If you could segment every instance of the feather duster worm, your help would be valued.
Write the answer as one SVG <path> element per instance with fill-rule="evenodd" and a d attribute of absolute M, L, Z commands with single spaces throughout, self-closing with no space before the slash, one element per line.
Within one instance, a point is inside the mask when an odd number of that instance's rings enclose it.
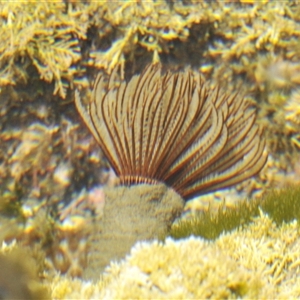
<path fill-rule="evenodd" d="M 255 123 L 255 111 L 249 108 L 247 102 L 237 94 L 231 95 L 221 92 L 219 88 L 209 89 L 201 78 L 190 71 L 174 73 L 170 71 L 162 75 L 159 65 L 149 65 L 141 75 L 136 75 L 128 82 L 121 82 L 118 86 L 112 79 L 108 82 L 103 74 L 99 75 L 95 83 L 92 100 L 87 110 L 83 107 L 77 92 L 76 103 L 78 110 L 108 159 L 123 185 L 130 185 L 140 183 L 153 183 L 162 182 L 171 187 L 187 200 L 197 196 L 234 185 L 258 173 L 266 163 L 266 156 L 263 156 L 264 142 L 258 127 Z"/>
<path fill-rule="evenodd" d="M 92 98 L 87 109 L 82 103 L 77 91 L 76 96 L 76 107 L 111 164 L 122 185 L 130 186 L 131 192 L 125 192 L 123 186 L 121 193 L 114 197 L 108 192 L 110 198 L 115 200 L 106 201 L 103 218 L 99 222 L 99 229 L 93 239 L 96 246 L 93 252 L 102 254 L 92 261 L 94 266 L 104 257 L 106 252 L 111 251 L 107 259 L 100 264 L 103 268 L 110 259 L 120 257 L 129 250 L 131 245 L 137 240 L 153 238 L 158 236 L 157 228 L 166 230 L 183 209 L 184 199 L 188 200 L 196 196 L 232 186 L 258 173 L 266 163 L 266 156 L 263 155 L 264 141 L 261 136 L 261 132 L 255 122 L 255 112 L 239 94 L 226 94 L 218 88 L 210 89 L 200 76 L 190 70 L 179 72 L 168 71 L 163 74 L 160 65 L 150 65 L 139 75 L 133 76 L 129 82 L 123 81 L 117 82 L 115 72 L 108 78 L 100 73 L 95 82 Z M 180 197 L 173 192 L 172 196 L 156 197 L 151 196 L 150 190 L 161 189 L 161 196 L 166 194 L 161 182 L 175 190 Z M 138 201 L 134 200 L 133 192 L 136 184 L 142 184 L 148 192 L 142 193 L 139 186 L 136 196 Z M 116 220 L 126 219 L 128 231 L 124 232 L 122 224 Z M 120 245 L 128 245 L 121 252 L 115 242 L 120 236 Z M 123 242 L 130 239 L 130 246 Z M 125 212 L 131 216 L 124 219 Z M 172 198 L 168 206 L 165 201 Z M 154 185 L 149 191 L 149 186 L 144 184 Z M 156 208 L 152 209 L 155 201 Z"/>

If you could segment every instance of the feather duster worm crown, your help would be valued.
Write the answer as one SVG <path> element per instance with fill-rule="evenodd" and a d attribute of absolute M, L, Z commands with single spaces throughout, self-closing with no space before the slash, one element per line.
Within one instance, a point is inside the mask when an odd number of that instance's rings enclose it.
<path fill-rule="evenodd" d="M 112 73 L 109 79 L 103 74 L 99 74 L 95 82 L 91 101 L 87 109 L 83 105 L 77 91 L 76 96 L 76 105 L 82 117 L 105 154 L 122 184 L 127 185 L 142 183 L 152 183 L 163 182 L 178 192 L 184 199 L 188 200 L 195 196 L 232 186 L 258 173 L 266 163 L 266 156 L 263 155 L 264 141 L 261 136 L 261 132 L 255 122 L 255 112 L 239 94 L 230 95 L 225 93 L 218 88 L 210 89 L 200 76 L 189 70 L 178 72 L 169 71 L 163 74 L 159 65 L 148 65 L 140 75 L 133 76 L 129 82 L 123 81 L 117 84 Z"/>

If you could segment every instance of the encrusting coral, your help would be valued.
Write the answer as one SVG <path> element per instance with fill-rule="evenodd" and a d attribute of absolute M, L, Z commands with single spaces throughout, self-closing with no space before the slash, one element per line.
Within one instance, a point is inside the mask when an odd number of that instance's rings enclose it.
<path fill-rule="evenodd" d="M 152 184 L 153 196 L 142 197 L 138 189 L 136 197 L 141 198 L 136 202 L 134 195 L 126 196 L 126 192 L 115 189 L 114 209 L 119 217 L 113 218 L 113 210 L 106 209 L 107 201 L 104 207 L 104 217 L 99 222 L 99 229 L 94 239 L 95 252 L 105 249 L 100 245 L 105 243 L 105 247 L 110 253 L 110 259 L 114 258 L 112 249 L 118 249 L 115 258 L 119 257 L 121 252 L 126 253 L 134 240 L 147 239 L 157 237 L 162 232 L 156 231 L 141 230 L 141 224 L 147 224 L 147 220 L 160 223 L 153 227 L 168 229 L 175 218 L 182 212 L 183 201 L 180 197 L 169 200 L 169 209 L 164 212 L 165 220 L 157 216 L 156 210 L 142 208 L 155 200 L 159 212 L 165 206 L 164 201 L 156 196 L 157 183 L 164 183 L 173 189 L 186 200 L 199 195 L 234 185 L 258 173 L 265 164 L 267 156 L 263 155 L 264 141 L 258 128 L 255 124 L 255 111 L 249 107 L 246 101 L 237 94 L 229 95 L 218 88 L 211 89 L 198 74 L 188 70 L 182 72 L 162 71 L 160 65 L 148 65 L 140 75 L 136 75 L 129 81 L 118 82 L 115 72 L 108 79 L 101 73 L 96 80 L 91 101 L 87 109 L 82 104 L 78 92 L 76 96 L 76 105 L 86 124 L 105 154 L 123 185 L 131 185 L 143 183 Z M 92 253 L 90 260 L 95 270 L 104 264 Z M 113 227 L 112 219 L 125 219 L 130 225 L 126 234 L 123 227 L 128 225 L 115 222 Z M 130 236 L 131 244 L 124 243 L 123 238 L 124 234 Z M 102 251 L 99 255 L 106 256 L 106 251 Z M 129 213 L 123 206 L 130 207 Z M 130 191 L 138 188 L 131 186 Z M 147 194 L 151 195 L 151 189 Z"/>
<path fill-rule="evenodd" d="M 58 277 L 52 282 L 52 298 L 59 299 L 93 299 L 97 298 L 106 299 L 125 299 L 129 298 L 140 299 L 221 299 L 236 298 L 243 299 L 298 298 L 300 294 L 299 248 L 300 244 L 298 222 L 294 222 L 277 227 L 268 216 L 261 213 L 252 224 L 221 236 L 212 243 L 199 238 L 192 237 L 177 241 L 168 238 L 165 242 L 138 242 L 127 257 L 119 263 L 112 262 L 105 270 L 105 272 L 96 283 L 87 282 Z"/>

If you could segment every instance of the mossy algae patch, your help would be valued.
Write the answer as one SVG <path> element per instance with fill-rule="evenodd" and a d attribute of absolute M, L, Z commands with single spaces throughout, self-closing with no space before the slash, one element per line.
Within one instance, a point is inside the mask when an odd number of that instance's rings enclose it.
<path fill-rule="evenodd" d="M 170 232 L 170 236 L 176 239 L 184 238 L 192 235 L 199 236 L 211 240 L 217 238 L 221 233 L 230 231 L 245 224 L 250 223 L 253 217 L 258 214 L 258 206 L 255 200 L 252 203 L 245 200 L 238 203 L 232 208 L 224 208 L 224 205 L 222 204 L 216 213 L 212 212 L 210 208 L 206 211 L 202 211 L 187 219 L 182 219 L 173 225 Z"/>
<path fill-rule="evenodd" d="M 284 189 L 278 191 L 274 190 L 267 194 L 266 196 L 260 204 L 262 210 L 268 214 L 276 224 L 280 224 L 284 222 L 289 222 L 296 219 L 300 223 L 300 186 L 291 186 Z"/>
<path fill-rule="evenodd" d="M 278 190 L 273 190 L 266 194 L 262 199 L 246 200 L 239 202 L 233 207 L 229 208 L 225 208 L 225 205 L 221 205 L 216 214 L 209 209 L 201 212 L 186 220 L 181 220 L 173 225 L 169 235 L 176 239 L 187 237 L 191 235 L 200 236 L 210 240 L 216 238 L 224 232 L 229 232 L 236 228 L 244 226 L 252 222 L 254 217 L 259 215 L 260 209 L 264 212 L 269 215 L 272 220 L 278 225 L 289 222 L 293 220 L 300 222 L 300 187 L 296 186 L 291 186 Z"/>

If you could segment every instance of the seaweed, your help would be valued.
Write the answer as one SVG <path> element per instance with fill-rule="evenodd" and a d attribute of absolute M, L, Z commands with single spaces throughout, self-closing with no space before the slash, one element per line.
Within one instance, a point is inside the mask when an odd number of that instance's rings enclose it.
<path fill-rule="evenodd" d="M 290 186 L 279 190 L 273 190 L 267 193 L 262 199 L 244 200 L 237 203 L 234 207 L 226 208 L 224 202 L 220 207 L 216 213 L 212 212 L 210 208 L 208 210 L 200 212 L 189 219 L 182 219 L 172 225 L 169 235 L 177 240 L 191 235 L 200 236 L 206 239 L 213 240 L 225 232 L 230 232 L 236 228 L 243 227 L 252 222 L 254 218 L 260 214 L 260 209 L 264 212 L 279 226 L 284 223 L 288 223 L 294 220 L 300 221 L 300 186 Z"/>
<path fill-rule="evenodd" d="M 80 68 L 74 66 L 81 58 L 79 43 L 79 38 L 85 39 L 86 35 L 87 24 L 80 22 L 84 13 L 79 13 L 71 9 L 67 9 L 66 4 L 62 2 L 56 2 L 26 3 L 8 2 L 0 6 L 0 33 L 2 38 L 0 45 L 0 72 L 1 76 L 0 85 L 14 85 L 20 81 L 27 82 L 30 76 L 30 66 L 34 66 L 38 72 L 41 79 L 47 82 L 55 81 L 54 94 L 58 94 L 64 99 L 66 95 L 66 88 L 81 72 Z"/>
<path fill-rule="evenodd" d="M 273 221 L 278 225 L 280 225 L 284 222 L 287 223 L 296 220 L 300 222 L 300 186 L 290 186 L 280 190 L 273 190 L 266 195 L 262 200 L 260 204 L 261 209 L 270 216 Z"/>
<path fill-rule="evenodd" d="M 36 70 L 41 80 L 54 84 L 54 93 L 65 99 L 69 89 L 88 87 L 88 73 L 94 74 L 92 70 L 105 68 L 109 73 L 115 67 L 121 68 L 124 72 L 125 67 L 131 65 L 134 72 L 138 61 L 143 62 L 150 61 L 157 62 L 169 55 L 175 57 L 183 56 L 174 45 L 186 43 L 189 39 L 189 32 L 201 22 L 203 30 L 207 26 L 202 33 L 202 46 L 208 38 L 207 33 L 208 28 L 213 28 L 213 23 L 219 18 L 218 13 L 214 13 L 213 6 L 203 3 L 184 5 L 178 2 L 171 8 L 167 1 L 131 2 L 114 3 L 110 2 L 81 2 L 66 3 L 62 1 L 56 2 L 28 3 L 24 6 L 22 3 L 8 2 L 0 4 L 0 33 L 2 37 L 0 44 L 0 86 L 15 85 L 22 83 L 28 83 Z M 200 48 L 190 47 L 195 54 Z M 185 61 L 191 56 L 187 55 Z"/>
<path fill-rule="evenodd" d="M 205 211 L 200 212 L 187 219 L 182 219 L 173 224 L 169 234 L 172 238 L 179 239 L 187 237 L 191 235 L 198 236 L 211 240 L 214 240 L 224 232 L 229 232 L 238 227 L 242 226 L 251 222 L 254 216 L 258 215 L 259 210 L 258 206 L 259 202 L 256 200 L 250 201 L 244 200 L 239 202 L 232 208 L 226 208 L 224 203 L 220 206 L 217 212 L 215 213 L 209 208 Z"/>

